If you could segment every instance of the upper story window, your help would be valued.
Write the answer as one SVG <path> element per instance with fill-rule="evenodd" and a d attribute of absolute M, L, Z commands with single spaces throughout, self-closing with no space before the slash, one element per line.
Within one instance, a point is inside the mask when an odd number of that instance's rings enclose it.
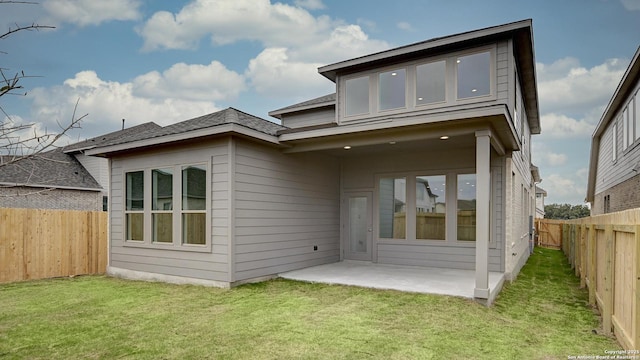
<path fill-rule="evenodd" d="M 617 161 L 617 122 L 613 124 L 612 129 L 612 161 L 615 162 Z"/>
<path fill-rule="evenodd" d="M 406 103 L 406 89 L 406 69 L 399 69 L 380 73 L 379 76 L 378 88 L 379 100 L 379 110 L 388 110 L 400 108 L 404 108 Z"/>
<path fill-rule="evenodd" d="M 346 115 L 348 116 L 352 115 L 369 114 L 369 76 L 355 78 L 346 80 L 345 84 L 346 92 Z"/>
<path fill-rule="evenodd" d="M 496 95 L 495 47 L 487 46 L 473 51 L 457 52 L 408 62 L 401 65 L 393 65 L 381 69 L 343 76 L 338 84 L 339 99 L 341 111 L 339 117 L 344 121 L 358 120 L 408 111 L 417 111 L 460 104 L 494 100 Z M 522 106 L 517 110 L 521 112 Z"/>
<path fill-rule="evenodd" d="M 456 61 L 457 83 L 457 98 L 462 99 L 487 95 L 491 94 L 491 55 L 489 51 L 458 57 Z"/>
<path fill-rule="evenodd" d="M 416 105 L 423 105 L 444 102 L 446 99 L 446 62 L 444 60 L 416 66 Z"/>
<path fill-rule="evenodd" d="M 636 143 L 640 138 L 640 109 L 638 109 L 638 92 L 636 92 L 624 107 L 619 117 L 622 128 L 622 149 L 625 151 Z"/>

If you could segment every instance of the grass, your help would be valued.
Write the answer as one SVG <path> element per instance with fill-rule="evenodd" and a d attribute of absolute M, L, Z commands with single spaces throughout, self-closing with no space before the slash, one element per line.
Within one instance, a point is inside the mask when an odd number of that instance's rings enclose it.
<path fill-rule="evenodd" d="M 202 359 L 488 359 L 566 359 L 571 355 L 604 355 L 604 350 L 621 349 L 613 339 L 593 333 L 599 326 L 598 318 L 588 304 L 588 296 L 568 267 L 561 252 L 537 248 L 516 281 L 507 285 L 491 309 L 471 301 L 459 298 L 277 280 L 242 286 L 231 290 L 130 281 L 98 276 L 45 280 L 0 285 L 0 359 Z"/>

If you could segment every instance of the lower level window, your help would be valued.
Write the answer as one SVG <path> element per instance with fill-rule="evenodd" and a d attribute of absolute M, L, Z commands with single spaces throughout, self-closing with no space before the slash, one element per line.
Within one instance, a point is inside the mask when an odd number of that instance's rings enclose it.
<path fill-rule="evenodd" d="M 180 246 L 185 245 L 207 245 L 207 204 L 208 195 L 207 166 L 203 164 L 175 166 L 126 172 L 125 241 L 134 241 L 139 244 L 151 244 Z"/>
<path fill-rule="evenodd" d="M 457 178 L 458 182 L 458 193 L 457 216 L 457 228 L 458 240 L 465 241 L 476 241 L 476 174 L 459 174 Z"/>
<path fill-rule="evenodd" d="M 416 239 L 445 240 L 446 232 L 446 200 L 445 196 L 446 182 L 446 178 L 443 174 L 436 176 L 420 176 L 416 177 Z"/>
<path fill-rule="evenodd" d="M 379 185 L 379 233 L 381 238 L 406 239 L 406 178 L 381 178 Z"/>

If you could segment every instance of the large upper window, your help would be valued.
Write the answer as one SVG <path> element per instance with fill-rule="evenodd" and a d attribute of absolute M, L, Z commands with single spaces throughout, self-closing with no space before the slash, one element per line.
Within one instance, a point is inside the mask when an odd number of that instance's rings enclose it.
<path fill-rule="evenodd" d="M 489 51 L 458 57 L 456 61 L 457 75 L 457 98 L 461 99 L 489 95 L 491 92 L 491 61 L 490 63 L 491 56 Z"/>
<path fill-rule="evenodd" d="M 379 233 L 381 238 L 405 239 L 406 235 L 406 179 L 402 177 L 400 178 L 381 178 L 379 182 Z"/>
<path fill-rule="evenodd" d="M 416 239 L 445 240 L 446 232 L 446 200 L 445 196 L 446 190 L 446 178 L 443 174 L 436 176 L 420 176 L 416 177 Z"/>
<path fill-rule="evenodd" d="M 416 66 L 416 105 L 423 105 L 444 102 L 446 99 L 446 62 L 444 60 Z"/>
<path fill-rule="evenodd" d="M 467 241 L 476 241 L 476 174 L 459 174 L 457 177 L 458 186 L 457 217 L 457 228 L 458 240 Z"/>
<path fill-rule="evenodd" d="M 369 113 L 369 76 L 360 77 L 346 80 L 345 84 L 346 88 L 346 116 L 364 114 Z"/>
<path fill-rule="evenodd" d="M 207 245 L 207 183 L 207 165 L 192 165 L 164 167 L 126 173 L 126 201 L 125 212 L 126 230 L 125 241 L 136 240 L 135 246 L 149 246 L 156 244 L 166 247 L 168 245 L 179 248 L 183 245 L 189 246 L 196 245 Z M 148 204 L 145 200 L 149 196 L 151 200 Z"/>
<path fill-rule="evenodd" d="M 379 110 L 388 110 L 400 108 L 404 108 L 406 103 L 405 97 L 406 87 L 406 69 L 399 69 L 396 70 L 379 73 L 379 81 L 378 85 L 379 89 Z"/>

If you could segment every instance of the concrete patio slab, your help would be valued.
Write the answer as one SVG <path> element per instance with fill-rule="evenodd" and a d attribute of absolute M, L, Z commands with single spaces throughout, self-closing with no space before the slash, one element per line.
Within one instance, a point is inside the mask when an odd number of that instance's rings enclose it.
<path fill-rule="evenodd" d="M 334 284 L 348 285 L 379 289 L 389 289 L 410 292 L 447 295 L 468 298 L 474 298 L 475 274 L 474 270 L 465 270 L 392 265 L 352 261 L 339 262 L 311 267 L 279 274 L 282 278 L 301 281 Z M 489 272 L 489 282 L 491 297 L 501 289 L 504 281 L 504 274 L 497 272 Z"/>

